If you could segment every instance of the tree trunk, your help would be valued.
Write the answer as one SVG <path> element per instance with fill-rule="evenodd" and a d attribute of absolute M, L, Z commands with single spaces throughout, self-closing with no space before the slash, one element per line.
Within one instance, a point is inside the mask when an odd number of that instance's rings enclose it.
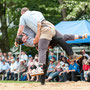
<path fill-rule="evenodd" d="M 3 4 L 0 4 L 1 5 L 3 6 L 2 7 L 0 11 L 1 15 L 0 17 L 1 23 L 1 27 L 2 37 L 0 39 L 1 39 L 0 42 L 1 40 L 0 45 L 0 50 L 1 48 L 2 52 L 6 52 L 7 53 L 10 49 L 8 35 L 7 31 L 7 27 L 6 14 L 6 0 Z"/>
<path fill-rule="evenodd" d="M 62 18 L 63 22 L 66 17 L 68 15 L 66 13 L 66 9 L 64 7 L 61 12 L 62 16 Z M 61 6 L 63 4 L 63 0 L 58 0 Z"/>

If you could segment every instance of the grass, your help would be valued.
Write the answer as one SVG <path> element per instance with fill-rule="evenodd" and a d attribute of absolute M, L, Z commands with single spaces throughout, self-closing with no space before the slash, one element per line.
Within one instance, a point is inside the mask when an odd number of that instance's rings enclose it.
<path fill-rule="evenodd" d="M 39 83 L 34 81 L 33 82 L 31 81 L 18 81 L 6 80 L 2 81 L 1 79 L 0 83 Z"/>

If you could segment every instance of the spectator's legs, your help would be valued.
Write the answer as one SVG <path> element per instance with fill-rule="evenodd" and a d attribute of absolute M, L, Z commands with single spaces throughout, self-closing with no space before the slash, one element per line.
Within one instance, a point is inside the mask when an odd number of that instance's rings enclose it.
<path fill-rule="evenodd" d="M 15 73 L 11 72 L 11 80 L 14 80 L 14 74 Z"/>
<path fill-rule="evenodd" d="M 68 73 L 66 72 L 64 72 L 63 75 L 64 82 L 68 80 Z"/>
<path fill-rule="evenodd" d="M 76 75 L 78 75 L 78 73 L 76 72 L 71 72 L 71 79 L 72 81 L 76 81 Z"/>
<path fill-rule="evenodd" d="M 6 79 L 9 80 L 10 72 L 8 70 Z"/>
<path fill-rule="evenodd" d="M 14 80 L 17 80 L 18 78 L 18 74 L 16 73 L 14 73 Z"/>
<path fill-rule="evenodd" d="M 82 71 L 80 74 L 80 80 L 82 81 L 86 80 L 84 78 L 84 75 Z"/>

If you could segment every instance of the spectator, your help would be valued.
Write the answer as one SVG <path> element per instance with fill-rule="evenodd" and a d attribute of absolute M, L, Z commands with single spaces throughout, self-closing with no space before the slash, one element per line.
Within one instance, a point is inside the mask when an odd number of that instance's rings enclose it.
<path fill-rule="evenodd" d="M 0 66 L 2 63 L 2 57 L 0 55 Z"/>
<path fill-rule="evenodd" d="M 4 59 L 7 58 L 8 58 L 7 55 L 7 53 L 3 53 Z"/>
<path fill-rule="evenodd" d="M 59 76 L 59 74 L 62 70 L 60 67 L 60 60 L 58 60 L 57 64 L 54 68 L 53 72 L 51 72 L 47 79 L 44 81 L 49 81 L 53 79 L 58 76 Z"/>
<path fill-rule="evenodd" d="M 22 51 L 21 54 L 21 60 L 26 60 L 27 63 L 28 61 L 27 62 L 28 58 L 28 57 L 24 51 Z"/>
<path fill-rule="evenodd" d="M 88 57 L 89 59 L 88 53 L 87 55 L 85 49 L 82 49 L 80 53 L 84 56 Z"/>
<path fill-rule="evenodd" d="M 27 65 L 29 67 L 33 65 L 34 61 L 33 62 L 33 57 L 30 57 Z"/>
<path fill-rule="evenodd" d="M 17 58 L 14 65 L 15 65 L 14 70 L 14 80 L 17 80 L 18 76 L 18 70 L 20 69 L 18 69 L 20 65 L 19 60 L 19 58 Z"/>
<path fill-rule="evenodd" d="M 36 56 L 35 55 L 34 64 L 37 68 L 39 64 L 38 61 L 38 57 Z"/>
<path fill-rule="evenodd" d="M 57 60 L 56 54 L 55 56 L 53 52 L 50 52 L 49 59 L 49 60 L 53 58 L 55 59 L 56 62 Z"/>
<path fill-rule="evenodd" d="M 7 81 L 9 79 L 8 72 L 9 74 L 10 68 L 9 64 L 4 61 L 6 60 L 2 60 L 1 72 L 0 73 L 5 74 L 3 75 L 7 74 Z"/>
<path fill-rule="evenodd" d="M 0 57 L 1 56 L 3 60 L 4 58 L 3 53 L 1 51 L 0 53 Z"/>
<path fill-rule="evenodd" d="M 59 81 L 67 81 L 66 76 L 64 78 L 64 74 L 68 69 L 69 71 L 69 66 L 67 62 L 60 62 L 60 67 L 61 65 L 62 72 L 59 73 Z M 62 78 L 62 76 L 63 76 L 63 77 Z"/>
<path fill-rule="evenodd" d="M 23 60 L 20 60 L 19 72 L 18 70 L 19 74 L 19 78 L 21 81 L 21 78 L 24 72 L 26 72 L 26 67 L 23 62 Z"/>
<path fill-rule="evenodd" d="M 13 59 L 11 59 L 11 63 L 10 70 L 11 76 L 11 80 L 14 80 L 14 73 L 16 65 L 15 64 L 15 60 Z"/>
<path fill-rule="evenodd" d="M 51 79 L 52 73 L 53 72 L 56 65 L 55 64 L 53 60 L 54 59 L 50 59 L 50 63 L 47 71 L 47 75 L 48 79 L 46 80 L 47 82 L 50 77 Z"/>
<path fill-rule="evenodd" d="M 88 65 L 88 60 L 87 56 L 84 56 L 83 63 L 83 68 L 85 81 L 87 81 L 87 75 L 89 64 Z"/>
<path fill-rule="evenodd" d="M 67 81 L 68 79 L 69 74 L 70 76 L 72 81 L 76 81 L 76 75 L 80 74 L 80 70 L 78 64 L 72 60 L 70 61 L 71 63 L 69 66 L 69 70 L 66 70 L 63 74 L 65 80 Z"/>

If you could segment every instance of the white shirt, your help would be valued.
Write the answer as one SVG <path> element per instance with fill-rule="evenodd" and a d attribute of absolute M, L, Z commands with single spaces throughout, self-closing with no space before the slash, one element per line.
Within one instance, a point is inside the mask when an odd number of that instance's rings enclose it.
<path fill-rule="evenodd" d="M 21 60 L 28 60 L 28 56 L 25 54 L 26 55 L 21 55 Z"/>
<path fill-rule="evenodd" d="M 10 69 L 10 65 L 7 63 L 4 64 L 6 65 L 2 64 L 2 68 L 0 69 L 5 70 L 6 70 Z"/>

